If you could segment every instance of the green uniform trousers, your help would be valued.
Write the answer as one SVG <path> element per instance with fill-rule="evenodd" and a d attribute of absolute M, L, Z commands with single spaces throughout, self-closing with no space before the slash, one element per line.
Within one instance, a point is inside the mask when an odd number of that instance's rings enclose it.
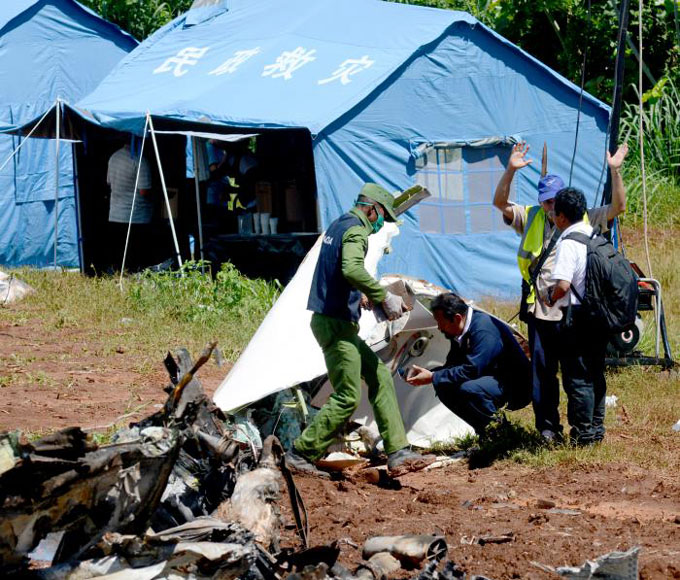
<path fill-rule="evenodd" d="M 295 450 L 310 460 L 315 461 L 321 458 L 358 407 L 361 399 L 362 376 L 368 388 L 368 395 L 387 454 L 408 446 L 402 419 L 391 374 L 385 365 L 358 335 L 359 324 L 319 314 L 314 312 L 311 323 L 311 329 L 323 352 L 331 384 L 334 392 L 323 406 L 312 422 L 294 443 Z"/>

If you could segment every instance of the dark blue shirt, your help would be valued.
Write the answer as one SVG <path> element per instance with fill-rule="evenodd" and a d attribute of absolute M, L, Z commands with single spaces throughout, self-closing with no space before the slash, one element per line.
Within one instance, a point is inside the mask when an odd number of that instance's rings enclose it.
<path fill-rule="evenodd" d="M 523 408 L 529 402 L 531 394 L 530 362 L 508 326 L 504 323 L 483 312 L 474 310 L 469 328 L 460 343 L 455 339 L 451 339 L 451 347 L 444 366 L 433 373 L 433 385 L 438 388 L 443 387 L 459 388 L 462 383 L 485 376 L 492 376 L 498 380 L 511 409 Z"/>

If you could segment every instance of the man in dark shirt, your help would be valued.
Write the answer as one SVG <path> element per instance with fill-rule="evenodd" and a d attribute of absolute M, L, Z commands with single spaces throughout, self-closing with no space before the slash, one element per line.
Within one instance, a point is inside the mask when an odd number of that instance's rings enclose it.
<path fill-rule="evenodd" d="M 435 460 L 434 455 L 424 456 L 410 451 L 390 372 L 385 365 L 358 335 L 360 308 L 370 304 L 381 305 L 388 318 L 394 320 L 408 310 L 401 298 L 385 290 L 365 269 L 364 261 L 368 247 L 368 236 L 379 231 L 385 221 L 396 221 L 393 196 L 382 187 L 368 183 L 362 189 L 354 208 L 333 222 L 325 231 L 308 301 L 308 309 L 314 313 L 311 322 L 312 331 L 323 352 L 331 384 L 334 392 L 311 423 L 295 441 L 292 449 L 286 455 L 286 464 L 298 471 L 328 476 L 314 467 L 314 463 L 320 459 L 351 417 L 360 403 L 362 378 L 368 387 L 368 394 L 388 458 L 388 470 L 393 477 L 422 468 Z"/>
<path fill-rule="evenodd" d="M 530 362 L 507 325 L 483 312 L 474 310 L 459 297 L 451 293 L 445 293 L 438 296 L 432 301 L 431 310 L 440 330 L 452 343 L 445 365 L 431 371 L 415 365 L 411 369 L 406 381 L 413 386 L 432 384 L 439 399 L 449 409 L 473 427 L 477 435 L 482 435 L 498 410 L 506 404 L 511 411 L 525 406 L 531 401 L 531 385 Z"/>

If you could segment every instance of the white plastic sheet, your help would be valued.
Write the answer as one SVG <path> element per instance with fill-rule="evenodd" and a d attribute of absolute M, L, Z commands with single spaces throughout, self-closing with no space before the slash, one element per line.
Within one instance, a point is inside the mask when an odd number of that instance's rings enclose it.
<path fill-rule="evenodd" d="M 311 312 L 306 309 L 311 284 L 320 249 L 320 241 L 317 241 L 226 378 L 215 392 L 214 401 L 222 410 L 229 412 L 254 402 L 266 396 L 326 374 L 326 369 L 322 353 L 310 329 Z M 378 322 L 372 311 L 365 311 L 360 320 L 360 335 L 387 363 L 393 373 L 397 395 L 409 441 L 413 445 L 427 447 L 436 442 L 444 442 L 473 432 L 471 427 L 438 402 L 431 386 L 415 388 L 404 382 L 398 374 L 398 367 L 407 360 L 409 364 L 431 367 L 443 364 L 449 349 L 449 342 L 436 329 L 436 324 L 431 314 L 417 301 L 414 310 L 406 317 L 394 322 Z M 378 234 L 370 236 L 366 265 L 368 271 L 374 275 L 379 260 L 399 230 L 394 224 L 386 224 Z M 371 408 L 364 388 L 362 401 L 353 419 L 377 432 Z M 421 333 L 427 336 L 428 346 L 420 356 L 410 356 L 403 348 Z M 444 289 L 421 281 L 409 280 L 417 295 L 434 296 Z M 328 397 L 333 389 L 327 382 L 313 401 L 319 407 Z M 404 277 L 392 276 L 381 280 L 385 284 L 389 284 Z"/>
<path fill-rule="evenodd" d="M 223 411 L 232 411 L 256 401 L 268 395 L 313 379 L 327 373 L 322 353 L 310 329 L 311 312 L 307 310 L 307 303 L 314 273 L 320 250 L 320 237 L 304 259 L 298 270 L 268 314 L 230 372 L 215 392 L 214 401 Z M 369 248 L 365 263 L 369 273 L 375 274 L 378 262 L 393 237 L 399 234 L 396 224 L 386 223 L 379 233 L 369 237 Z M 365 312 L 360 322 L 363 337 L 376 323 L 375 316 L 370 312 Z"/>

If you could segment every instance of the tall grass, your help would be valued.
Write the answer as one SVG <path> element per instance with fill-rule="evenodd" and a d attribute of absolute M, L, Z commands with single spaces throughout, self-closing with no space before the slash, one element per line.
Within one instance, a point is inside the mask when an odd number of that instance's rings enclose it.
<path fill-rule="evenodd" d="M 675 82 L 669 77 L 663 77 L 655 87 L 644 95 L 642 113 L 643 124 L 644 156 L 648 204 L 648 215 L 650 223 L 673 227 L 680 224 L 680 213 L 677 208 L 680 204 L 680 90 Z M 638 105 L 628 103 L 625 107 L 621 117 L 621 134 L 622 140 L 628 141 L 631 150 L 624 166 L 624 177 L 627 187 L 628 207 L 627 222 L 639 223 L 643 215 L 642 188 L 642 156 L 639 144 L 640 139 L 640 110 Z"/>

